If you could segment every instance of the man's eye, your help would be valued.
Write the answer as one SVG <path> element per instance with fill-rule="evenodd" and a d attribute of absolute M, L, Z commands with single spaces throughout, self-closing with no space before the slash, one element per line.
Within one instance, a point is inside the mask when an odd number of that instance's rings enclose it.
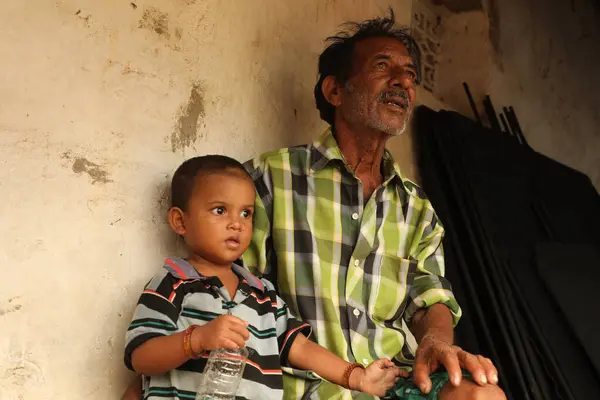
<path fill-rule="evenodd" d="M 377 69 L 383 70 L 384 69 L 387 67 L 387 63 L 384 62 L 380 62 L 376 64 Z"/>
<path fill-rule="evenodd" d="M 212 210 L 213 214 L 220 215 L 221 215 L 225 214 L 225 210 L 224 207 L 217 207 Z"/>
<path fill-rule="evenodd" d="M 407 71 L 407 75 L 412 79 L 415 79 L 416 77 L 416 73 L 413 71 Z"/>

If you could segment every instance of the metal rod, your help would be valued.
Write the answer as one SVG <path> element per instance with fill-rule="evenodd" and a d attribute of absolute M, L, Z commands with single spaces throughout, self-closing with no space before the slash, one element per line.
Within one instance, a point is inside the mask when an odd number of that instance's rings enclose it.
<path fill-rule="evenodd" d="M 467 96 L 470 105 L 473 111 L 475 117 L 477 121 L 481 124 L 482 122 L 471 93 L 468 84 L 465 82 L 463 82 L 463 86 Z"/>
<path fill-rule="evenodd" d="M 508 108 L 512 115 L 515 124 L 518 130 L 522 143 L 528 147 L 530 147 L 521 129 L 520 124 L 517 117 L 516 112 L 515 112 L 513 107 L 511 106 Z"/>
<path fill-rule="evenodd" d="M 513 119 L 510 111 L 507 107 L 503 107 L 503 111 L 506 116 L 507 121 L 513 133 L 517 139 L 519 143 L 520 144 L 524 144 L 523 143 L 520 136 L 518 132 L 518 128 Z"/>
<path fill-rule="evenodd" d="M 513 136 L 513 134 L 511 130 L 503 113 L 500 113 L 499 116 L 502 126 L 505 132 L 508 133 L 509 136 Z"/>
<path fill-rule="evenodd" d="M 489 121 L 492 129 L 499 131 L 501 131 L 499 122 L 494 108 L 491 99 L 489 95 L 486 95 L 484 99 L 484 107 Z"/>

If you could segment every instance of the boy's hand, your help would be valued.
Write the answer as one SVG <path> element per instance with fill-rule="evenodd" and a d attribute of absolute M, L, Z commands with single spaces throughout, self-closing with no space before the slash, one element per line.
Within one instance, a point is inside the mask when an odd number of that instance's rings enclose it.
<path fill-rule="evenodd" d="M 356 372 L 360 372 L 362 375 L 360 377 L 358 389 L 363 392 L 369 393 L 378 397 L 384 397 L 387 390 L 393 387 L 400 376 L 408 377 L 409 373 L 395 366 L 391 360 L 387 359 L 380 359 L 370 364 L 367 368 L 363 370 L 358 368 L 354 369 L 351 376 Z"/>
<path fill-rule="evenodd" d="M 192 348 L 196 353 L 207 350 L 211 350 L 219 348 L 236 349 L 244 346 L 249 337 L 249 333 L 247 327 L 247 323 L 239 318 L 231 315 L 222 315 L 208 323 L 195 329 L 192 334 L 191 340 Z"/>

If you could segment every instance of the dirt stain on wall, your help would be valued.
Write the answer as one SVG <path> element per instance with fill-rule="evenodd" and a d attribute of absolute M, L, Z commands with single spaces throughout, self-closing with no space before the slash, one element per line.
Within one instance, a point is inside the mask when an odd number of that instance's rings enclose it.
<path fill-rule="evenodd" d="M 198 138 L 198 124 L 205 115 L 203 95 L 202 89 L 200 84 L 194 84 L 191 89 L 188 101 L 182 106 L 178 116 L 175 130 L 171 135 L 171 146 L 173 152 L 191 146 Z"/>
<path fill-rule="evenodd" d="M 102 169 L 100 165 L 94 163 L 82 157 L 78 157 L 73 161 L 72 169 L 75 173 L 80 174 L 84 173 L 90 176 L 93 184 L 98 183 L 105 183 L 112 182 L 108 177 L 108 173 Z"/>
<path fill-rule="evenodd" d="M 170 37 L 169 28 L 169 23 L 168 14 L 161 12 L 158 8 L 150 7 L 145 10 L 141 19 L 138 24 L 139 28 L 148 29 L 167 39 L 171 38 Z"/>

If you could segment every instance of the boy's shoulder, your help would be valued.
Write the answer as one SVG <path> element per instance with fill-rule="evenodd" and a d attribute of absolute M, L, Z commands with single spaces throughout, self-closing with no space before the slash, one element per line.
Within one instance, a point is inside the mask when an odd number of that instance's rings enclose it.
<path fill-rule="evenodd" d="M 265 289 L 265 292 L 271 292 L 269 291 L 276 292 L 275 286 L 268 279 L 264 278 L 260 277 L 262 278 L 258 278 L 263 285 Z"/>

